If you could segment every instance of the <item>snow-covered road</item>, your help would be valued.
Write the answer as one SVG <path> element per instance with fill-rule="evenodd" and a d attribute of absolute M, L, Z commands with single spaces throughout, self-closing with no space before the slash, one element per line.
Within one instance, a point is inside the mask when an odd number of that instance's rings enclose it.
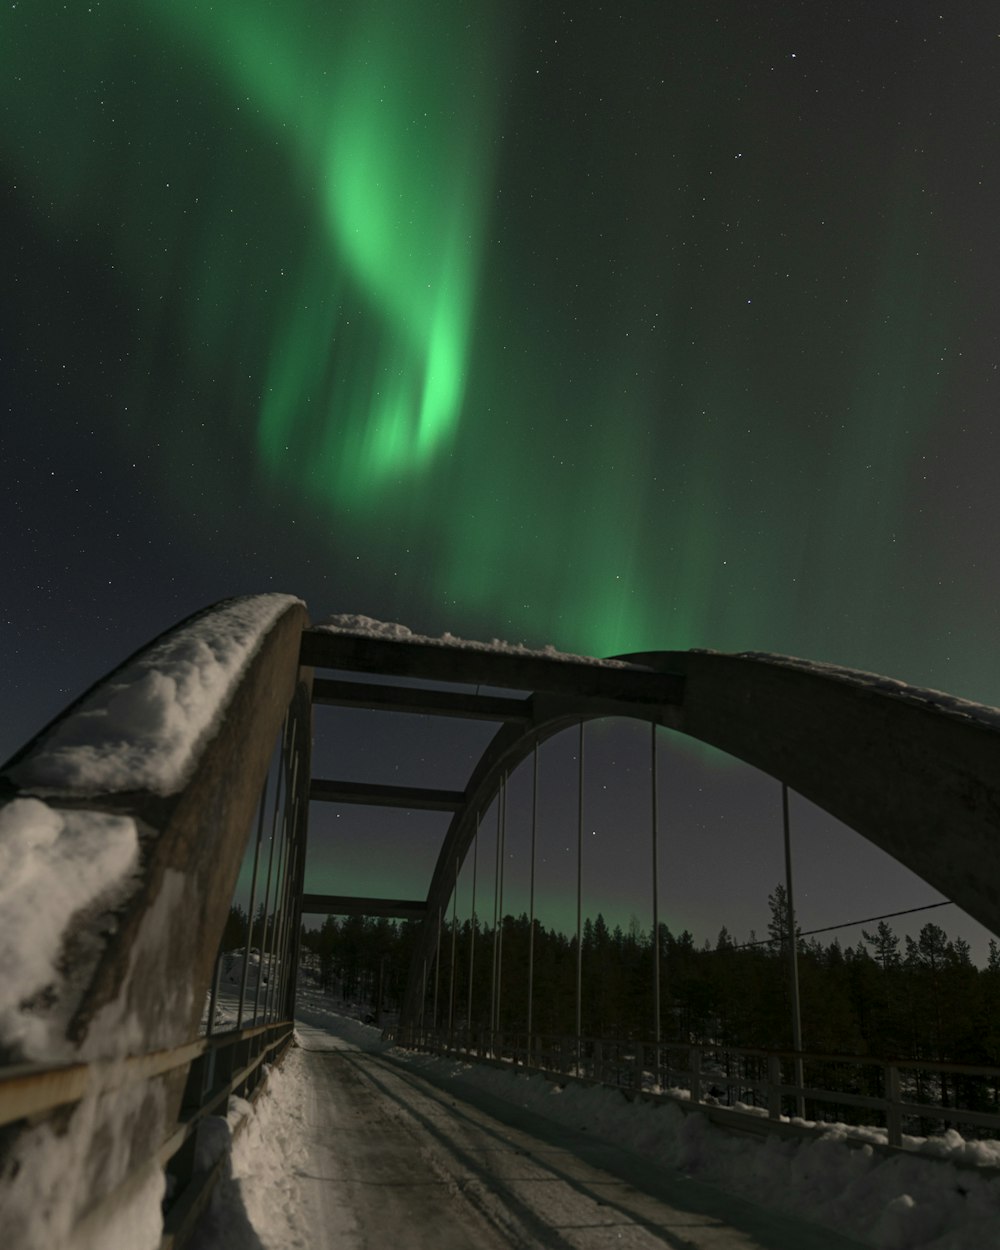
<path fill-rule="evenodd" d="M 266 1152 L 260 1139 L 237 1147 L 235 1166 L 246 1211 L 259 1240 L 224 1238 L 218 1224 L 209 1245 L 330 1246 L 343 1250 L 395 1247 L 399 1250 L 491 1250 L 495 1247 L 568 1247 L 585 1250 L 614 1246 L 654 1250 L 855 1250 L 857 1243 L 666 1170 L 621 1147 L 614 1146 L 458 1080 L 429 1079 L 398 1058 L 311 1026 L 298 1026 L 300 1046 L 288 1055 L 273 1095 L 264 1099 L 253 1128 L 272 1139 Z"/>

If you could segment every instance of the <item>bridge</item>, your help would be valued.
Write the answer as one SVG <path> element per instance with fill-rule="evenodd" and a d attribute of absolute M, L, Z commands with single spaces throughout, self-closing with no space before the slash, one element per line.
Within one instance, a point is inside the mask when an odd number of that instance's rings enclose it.
<path fill-rule="evenodd" d="M 376 916 L 416 922 L 409 972 L 390 1040 L 406 1050 L 555 1075 L 562 1081 L 619 1085 L 633 1098 L 667 1101 L 738 1133 L 817 1133 L 789 1117 L 821 1119 L 823 1105 L 863 1107 L 885 1130 L 887 1151 L 901 1150 L 907 1117 L 1000 1129 L 996 1108 L 961 1110 L 914 1100 L 901 1063 L 804 1051 L 798 1021 L 793 876 L 786 873 L 791 1044 L 785 1051 L 736 1053 L 713 1057 L 711 1094 L 703 1047 L 662 1037 L 660 942 L 654 940 L 649 1025 L 644 1035 L 595 1038 L 584 1033 L 579 842 L 573 980 L 575 1030 L 547 1038 L 536 1027 L 531 944 L 517 1029 L 505 1028 L 499 1000 L 503 954 L 503 814 L 507 780 L 557 733 L 576 732 L 581 795 L 587 722 L 613 716 L 646 722 L 653 760 L 662 728 L 694 738 L 758 768 L 782 784 L 787 847 L 788 791 L 804 796 L 905 865 L 995 933 L 1000 933 L 998 711 L 868 674 L 771 655 L 663 651 L 596 660 L 493 644 L 421 639 L 353 617 L 314 627 L 300 601 L 272 594 L 222 602 L 168 630 L 94 686 L 11 759 L 0 773 L 0 949 L 11 974 L 0 998 L 0 1203 L 13 1244 L 98 1244 L 115 1221 L 159 1207 L 167 1172 L 163 1225 L 148 1234 L 149 1244 L 181 1245 L 194 1231 L 224 1164 L 206 1166 L 197 1149 L 200 1128 L 236 1094 L 253 1097 L 266 1071 L 293 1043 L 303 915 Z M 312 712 L 318 705 L 477 722 L 496 727 L 461 789 L 376 784 L 314 772 Z M 310 805 L 325 802 L 443 813 L 449 818 L 425 889 L 404 899 L 386 890 L 361 897 L 305 889 Z M 489 810 L 496 814 L 498 850 L 489 982 L 456 999 L 456 886 Z M 683 1244 L 845 1246 L 837 1237 L 807 1243 L 801 1230 L 761 1232 L 736 1216 L 728 1234 L 715 1214 Z M 677 1246 L 678 1194 L 663 1194 L 628 1220 L 655 1244 Z M 250 901 L 242 956 L 226 978 L 220 947 L 243 864 Z M 862 1091 L 823 1089 L 821 1075 L 848 1060 L 877 1069 Z M 597 1244 L 542 1231 L 542 1204 L 524 1217 L 523 1244 Z M 653 933 L 658 935 L 656 767 L 649 795 Z M 522 1244 L 468 1231 L 443 1243 L 438 1227 L 435 1244 Z M 381 1079 L 402 1101 L 411 1096 L 386 1068 Z M 733 1109 L 750 1090 L 761 1114 Z M 329 1094 L 331 1118 L 349 1092 Z M 995 1085 L 1000 1072 L 979 1068 L 974 1074 Z M 374 1137 L 369 1152 L 397 1148 Z"/>

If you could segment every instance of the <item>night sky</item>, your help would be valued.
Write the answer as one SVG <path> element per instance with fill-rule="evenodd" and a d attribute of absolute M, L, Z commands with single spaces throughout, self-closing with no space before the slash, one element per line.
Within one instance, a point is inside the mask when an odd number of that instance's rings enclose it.
<path fill-rule="evenodd" d="M 302 595 L 314 616 L 358 611 L 433 635 L 446 631 L 596 654 L 687 646 L 775 651 L 871 670 L 1000 705 L 998 511 L 1000 23 L 992 6 L 904 2 L 567 4 L 152 0 L 19 4 L 0 16 L 0 451 L 4 473 L 0 755 L 5 757 L 89 683 L 179 617 L 227 595 L 277 589 Z M 664 829 L 674 838 L 666 920 L 703 936 L 766 927 L 766 893 L 780 877 L 780 797 L 773 782 L 663 738 Z M 800 802 L 795 808 L 804 928 L 939 898 Z M 594 728 L 606 765 L 590 806 L 592 910 L 605 901 L 599 844 L 615 857 L 648 800 L 647 730 Z M 412 815 L 414 833 L 384 832 L 404 888 L 431 860 L 439 826 Z M 364 892 L 371 858 L 344 847 L 312 866 L 331 889 Z M 647 922 L 640 873 L 606 911 Z M 567 807 L 563 784 L 548 823 L 553 864 Z M 572 744 L 553 743 L 548 776 L 566 781 Z M 419 753 L 403 748 L 403 765 L 434 786 L 462 783 L 421 773 Z M 954 907 L 926 917 L 960 931 Z"/>

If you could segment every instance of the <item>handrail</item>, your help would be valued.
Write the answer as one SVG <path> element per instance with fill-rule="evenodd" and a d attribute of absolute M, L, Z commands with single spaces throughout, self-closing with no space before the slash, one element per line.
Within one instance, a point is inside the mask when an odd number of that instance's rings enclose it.
<path fill-rule="evenodd" d="M 399 1046 L 432 1053 L 462 1055 L 462 1059 L 514 1066 L 528 1072 L 553 1073 L 673 1103 L 685 1110 L 725 1111 L 727 1124 L 734 1115 L 759 1124 L 762 1117 L 771 1129 L 798 1134 L 809 1126 L 781 1114 L 783 1099 L 866 1108 L 880 1112 L 885 1119 L 886 1142 L 889 1148 L 903 1148 L 903 1118 L 918 1118 L 990 1129 L 1000 1135 L 1000 1112 L 908 1101 L 899 1072 L 909 1069 L 994 1079 L 1000 1076 L 998 1067 L 935 1063 L 912 1059 L 888 1060 L 876 1057 L 723 1046 L 566 1036 L 525 1036 L 523 1032 L 505 1033 L 459 1028 L 451 1030 L 386 1030 L 384 1036 Z M 796 1059 L 806 1066 L 836 1064 L 878 1068 L 882 1075 L 882 1095 L 863 1095 L 850 1090 L 828 1089 L 782 1079 L 782 1062 L 794 1067 Z M 762 1075 L 728 1075 L 704 1066 L 709 1056 L 718 1064 L 735 1059 L 765 1060 Z M 706 1092 L 709 1085 L 718 1090 L 753 1091 L 763 1096 L 765 1108 L 742 1108 Z M 684 1054 L 687 1063 L 678 1069 L 662 1061 L 664 1051 Z M 664 1089 L 662 1080 L 676 1077 L 681 1082 Z M 850 1138 L 852 1127 L 837 1121 Z M 871 1140 L 867 1134 L 855 1134 L 859 1140 Z"/>
<path fill-rule="evenodd" d="M 105 1093 L 158 1076 L 189 1064 L 209 1051 L 218 1051 L 239 1041 L 245 1041 L 274 1030 L 276 1024 L 265 1024 L 199 1038 L 175 1047 L 103 1062 L 54 1065 L 26 1064 L 0 1068 L 0 1127 L 79 1102 L 90 1092 Z M 292 1027 L 291 1021 L 280 1022 Z"/>

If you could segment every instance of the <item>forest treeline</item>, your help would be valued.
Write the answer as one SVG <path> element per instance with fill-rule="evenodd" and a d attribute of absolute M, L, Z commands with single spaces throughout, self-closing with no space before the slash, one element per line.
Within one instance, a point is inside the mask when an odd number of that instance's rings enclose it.
<path fill-rule="evenodd" d="M 803 1047 L 809 1051 L 993 1065 L 1000 1062 L 1000 947 L 991 941 L 987 967 L 973 965 L 968 944 L 931 922 L 903 941 L 883 919 L 853 946 L 797 937 Z M 659 926 L 661 1036 L 664 1041 L 778 1049 L 791 1048 L 789 945 L 784 886 L 769 895 L 770 917 L 766 937 L 739 945 L 724 927 L 714 942 L 697 945 L 689 931 L 674 934 L 664 923 Z M 653 934 L 634 921 L 626 929 L 609 927 L 600 914 L 584 923 L 582 943 L 582 1030 L 587 1037 L 646 1038 L 653 1037 Z M 317 957 L 325 984 L 348 1001 L 374 1003 L 381 983 L 383 1010 L 399 1009 L 419 928 L 415 923 L 329 916 L 321 928 L 303 934 L 303 946 Z M 440 957 L 428 965 L 425 1022 L 447 1027 L 449 1018 L 457 1026 L 488 1027 L 497 946 L 491 927 L 466 921 L 442 926 Z M 574 1033 L 576 1014 L 576 939 L 534 922 L 533 1032 L 552 1035 Z M 527 915 L 505 916 L 500 927 L 499 1020 L 503 1031 L 523 1031 L 527 1022 L 530 928 Z M 469 1012 L 470 954 L 474 987 Z"/>

